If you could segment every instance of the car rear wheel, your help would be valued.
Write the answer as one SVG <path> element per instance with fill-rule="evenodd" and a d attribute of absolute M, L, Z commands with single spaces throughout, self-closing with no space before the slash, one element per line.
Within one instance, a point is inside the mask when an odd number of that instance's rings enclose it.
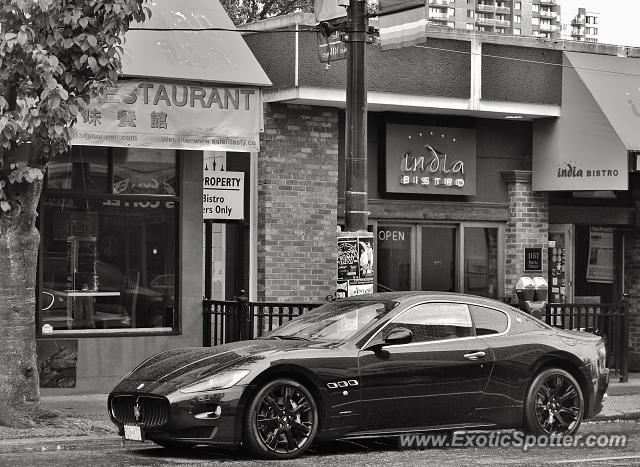
<path fill-rule="evenodd" d="M 551 368 L 543 371 L 534 378 L 528 393 L 525 408 L 525 429 L 530 433 L 538 435 L 566 435 L 575 433 L 581 424 L 584 414 L 584 398 L 579 384 L 571 374 L 564 370 L 557 368 Z"/>
<path fill-rule="evenodd" d="M 316 403 L 311 393 L 301 384 L 291 379 L 283 378 L 270 381 L 257 391 L 248 406 L 245 416 L 243 430 L 243 443 L 257 456 L 269 459 L 289 459 L 301 455 L 312 443 L 318 428 L 318 411 Z"/>

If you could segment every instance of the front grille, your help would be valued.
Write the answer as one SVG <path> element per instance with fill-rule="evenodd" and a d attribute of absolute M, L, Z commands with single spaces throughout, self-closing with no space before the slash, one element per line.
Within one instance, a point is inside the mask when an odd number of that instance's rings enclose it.
<path fill-rule="evenodd" d="M 120 395 L 114 396 L 111 400 L 111 414 L 116 421 L 122 424 L 131 424 L 140 425 L 147 428 L 159 427 L 164 425 L 168 422 L 170 409 L 170 405 L 167 399 L 160 397 L 132 394 L 134 395 Z"/>

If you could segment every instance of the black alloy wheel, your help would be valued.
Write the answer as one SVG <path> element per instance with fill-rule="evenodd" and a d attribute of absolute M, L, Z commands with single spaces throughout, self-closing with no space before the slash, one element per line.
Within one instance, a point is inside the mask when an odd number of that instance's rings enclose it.
<path fill-rule="evenodd" d="M 529 432 L 542 435 L 566 435 L 575 433 L 581 424 L 584 414 L 584 400 L 581 388 L 573 376 L 563 369 L 552 368 L 543 371 L 533 380 L 527 397 L 525 411 L 525 426 Z"/>
<path fill-rule="evenodd" d="M 250 402 L 245 416 L 243 441 L 252 452 L 260 457 L 272 459 L 288 459 L 296 457 L 303 453 L 313 441 L 318 427 L 318 412 L 316 403 L 311 393 L 301 384 L 294 380 L 282 378 L 269 382 L 258 391 Z"/>

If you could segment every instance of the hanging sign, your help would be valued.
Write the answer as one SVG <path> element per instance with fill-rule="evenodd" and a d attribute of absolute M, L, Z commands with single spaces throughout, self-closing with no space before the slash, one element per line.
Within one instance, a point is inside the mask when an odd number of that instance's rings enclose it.
<path fill-rule="evenodd" d="M 203 171 L 203 219 L 228 220 L 244 220 L 244 172 L 239 172 L 219 171 L 209 170 L 206 165 Z"/>
<path fill-rule="evenodd" d="M 92 100 L 81 110 L 72 132 L 72 145 L 134 147 L 164 149 L 181 149 L 249 152 L 259 151 L 259 133 L 262 119 L 259 88 L 243 87 L 209 86 L 163 83 L 148 81 L 118 81 L 118 88 L 110 88 L 104 95 Z"/>

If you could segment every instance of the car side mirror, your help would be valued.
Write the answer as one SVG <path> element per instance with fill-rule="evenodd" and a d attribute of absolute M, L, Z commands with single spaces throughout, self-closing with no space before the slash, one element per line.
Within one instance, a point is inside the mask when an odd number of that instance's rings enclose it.
<path fill-rule="evenodd" d="M 384 342 L 387 345 L 396 345 L 409 343 L 412 341 L 413 335 L 412 331 L 406 328 L 402 327 L 398 327 L 390 331 L 385 337 Z"/>

